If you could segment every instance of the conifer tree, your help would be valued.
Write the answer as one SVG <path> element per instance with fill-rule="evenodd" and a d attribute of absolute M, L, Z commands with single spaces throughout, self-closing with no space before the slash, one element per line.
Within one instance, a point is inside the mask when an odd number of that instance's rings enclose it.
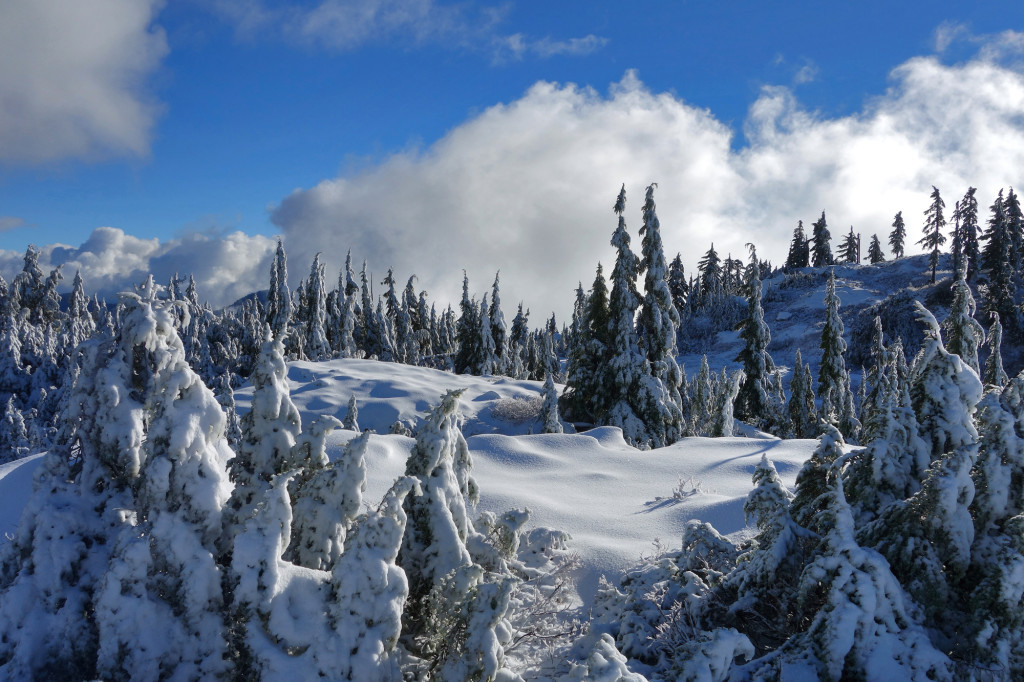
<path fill-rule="evenodd" d="M 834 260 L 832 255 L 830 243 L 831 237 L 827 225 L 824 210 L 821 217 L 812 224 L 811 266 L 816 267 L 821 267 L 834 264 Z"/>
<path fill-rule="evenodd" d="M 608 390 L 603 381 L 610 347 L 608 332 L 609 315 L 608 304 L 608 293 L 600 262 L 589 294 L 585 298 L 585 305 L 579 330 L 568 355 L 566 387 L 559 402 L 569 421 L 587 421 L 599 423 L 608 409 Z"/>
<path fill-rule="evenodd" d="M 949 314 L 943 324 L 946 334 L 946 348 L 949 352 L 957 354 L 977 374 L 981 374 L 978 349 L 985 339 L 983 326 L 974 319 L 976 306 L 971 290 L 965 279 L 964 273 L 961 269 L 956 275 L 956 280 L 953 285 L 953 298 Z"/>
<path fill-rule="evenodd" d="M 761 302 L 762 287 L 756 267 L 750 269 L 748 281 L 748 314 L 739 336 L 744 342 L 744 347 L 735 359 L 742 363 L 745 378 L 736 397 L 735 410 L 738 418 L 760 428 L 772 431 L 780 430 L 782 418 L 783 405 L 777 404 L 770 384 L 777 370 L 767 349 L 771 338 L 769 329 L 764 320 Z"/>
<path fill-rule="evenodd" d="M 1009 222 L 1001 189 L 991 208 L 991 215 L 984 238 L 986 242 L 981 254 L 981 268 L 988 276 L 988 285 L 985 290 L 984 309 L 990 313 L 998 313 L 1005 332 L 1015 339 L 1021 334 L 1020 314 L 1015 301 L 1014 266 L 1012 262 L 1013 254 L 1013 238 L 1010 232 Z"/>
<path fill-rule="evenodd" d="M 698 263 L 698 272 L 700 280 L 700 302 L 704 305 L 724 294 L 724 283 L 721 259 L 712 243 L 709 249 Z"/>
<path fill-rule="evenodd" d="M 689 287 L 681 257 L 681 253 L 678 252 L 669 265 L 668 280 L 668 284 L 672 299 L 673 304 L 680 315 L 685 311 L 689 295 Z"/>
<path fill-rule="evenodd" d="M 788 411 L 794 437 L 799 438 L 812 438 L 817 436 L 818 432 L 812 380 L 809 365 L 803 363 L 800 349 L 797 348 L 790 388 L 790 398 L 788 404 Z"/>
<path fill-rule="evenodd" d="M 838 254 L 841 263 L 859 263 L 860 255 L 860 245 L 859 236 L 854 234 L 852 225 L 839 248 Z"/>
<path fill-rule="evenodd" d="M 877 234 L 873 234 L 869 244 L 868 253 L 867 253 L 870 264 L 877 264 L 885 261 L 885 256 L 880 244 Z"/>
<path fill-rule="evenodd" d="M 810 242 L 805 232 L 801 219 L 794 231 L 785 265 L 786 269 L 791 269 L 807 267 L 810 265 Z"/>
<path fill-rule="evenodd" d="M 278 239 L 277 249 L 271 271 L 270 286 L 268 291 L 267 306 L 267 321 L 275 337 L 281 337 L 286 331 L 291 320 L 291 294 L 288 284 L 288 280 L 286 256 L 282 241 Z"/>
<path fill-rule="evenodd" d="M 819 516 L 821 498 L 828 490 L 829 481 L 838 473 L 832 465 L 843 456 L 844 441 L 840 432 L 832 423 L 822 423 L 822 432 L 818 439 L 818 445 L 796 476 L 796 492 L 790 507 L 790 513 L 795 522 L 802 527 L 820 534 L 824 532 L 823 521 Z"/>
<path fill-rule="evenodd" d="M 552 375 L 548 373 L 545 380 L 544 387 L 544 396 L 541 410 L 541 414 L 544 421 L 543 433 L 563 433 L 563 431 L 558 412 L 558 394 L 554 386 Z"/>
<path fill-rule="evenodd" d="M 708 363 L 707 356 L 703 354 L 700 368 L 692 383 L 691 393 L 692 397 L 690 402 L 691 410 L 690 420 L 691 428 L 695 435 L 709 435 L 715 397 L 715 389 L 711 372 Z"/>
<path fill-rule="evenodd" d="M 482 350 L 479 345 L 482 338 L 478 304 L 470 298 L 469 291 L 468 275 L 464 272 L 462 300 L 460 304 L 461 314 L 458 321 L 456 333 L 456 341 L 458 350 L 454 362 L 455 372 L 459 374 L 471 373 L 473 369 L 480 366 Z"/>
<path fill-rule="evenodd" d="M 347 411 L 343 423 L 343 429 L 359 432 L 360 431 L 358 423 L 358 408 L 355 395 L 351 395 L 347 405 Z"/>
<path fill-rule="evenodd" d="M 929 252 L 929 265 L 932 272 L 930 281 L 934 284 L 936 277 L 936 271 L 939 259 L 940 247 L 947 241 L 942 231 L 946 224 L 943 213 L 944 203 L 937 188 L 933 185 L 933 191 L 930 196 L 932 203 L 924 213 L 925 217 L 924 236 L 917 243 L 923 246 L 925 250 Z"/>
<path fill-rule="evenodd" d="M 644 295 L 637 317 L 637 332 L 641 340 L 641 344 L 651 368 L 651 374 L 659 380 L 668 394 L 669 402 L 664 406 L 672 416 L 664 425 L 666 442 L 674 442 L 682 436 L 682 400 L 679 392 L 682 376 L 676 360 L 677 350 L 677 332 L 680 322 L 679 314 L 674 305 L 668 283 L 668 270 L 665 260 L 660 231 L 660 222 L 657 216 L 653 195 L 655 184 L 647 186 L 643 215 L 644 223 L 639 232 L 643 236 L 639 273 L 644 275 Z"/>
<path fill-rule="evenodd" d="M 822 497 L 823 552 L 802 572 L 797 600 L 804 611 L 801 619 L 810 621 L 806 630 L 787 639 L 764 670 L 750 670 L 757 679 L 771 675 L 770 668 L 785 669 L 790 665 L 798 665 L 818 679 L 883 679 L 891 675 L 903 679 L 950 679 L 952 666 L 948 658 L 930 642 L 927 630 L 915 621 L 916 609 L 905 598 L 901 585 L 881 555 L 857 543 L 852 513 L 845 498 L 842 477 L 831 476 Z"/>
<path fill-rule="evenodd" d="M 836 284 L 834 271 L 830 271 L 826 289 L 826 317 L 819 346 L 822 351 L 818 380 L 818 394 L 821 400 L 821 415 L 823 419 L 837 426 L 842 433 L 851 439 L 856 437 L 860 425 L 853 410 L 853 396 L 851 391 L 849 374 L 846 368 L 844 355 L 847 347 L 843 337 L 844 329 L 839 312 L 840 300 L 836 293 Z"/>
<path fill-rule="evenodd" d="M 612 237 L 612 244 L 617 250 L 616 263 L 612 273 L 612 287 L 609 304 L 609 327 L 612 347 L 606 369 L 608 373 L 605 380 L 610 389 L 607 423 L 622 428 L 626 441 L 638 447 L 660 447 L 667 444 L 666 433 L 682 433 L 682 415 L 677 403 L 673 402 L 661 382 L 651 374 L 650 366 L 640 347 L 634 322 L 635 312 L 640 303 L 636 283 L 639 264 L 636 255 L 632 252 L 623 214 L 625 207 L 625 189 L 623 185 L 613 209 L 618 216 L 618 226 Z"/>
<path fill-rule="evenodd" d="M 1005 203 L 1007 230 L 1009 237 L 1011 258 L 1010 267 L 1014 274 L 1014 284 L 1020 284 L 1021 259 L 1024 254 L 1024 216 L 1019 199 L 1011 186 L 1008 191 Z"/>
<path fill-rule="evenodd" d="M 304 327 L 305 346 L 304 351 L 306 357 L 311 361 L 319 361 L 329 359 L 331 355 L 331 348 L 327 339 L 326 326 L 326 305 L 327 299 L 325 277 L 325 266 L 320 261 L 320 255 L 318 252 L 314 257 L 306 289 L 306 296 L 307 302 L 304 312 L 306 319 L 301 321 Z"/>
<path fill-rule="evenodd" d="M 904 248 L 906 236 L 906 229 L 902 214 L 902 210 L 896 214 L 892 225 L 893 229 L 890 233 L 888 241 L 894 259 L 898 259 L 904 256 Z"/>
<path fill-rule="evenodd" d="M 501 308 L 499 285 L 500 272 L 497 272 L 493 284 L 489 312 L 490 331 L 495 350 L 496 359 L 494 373 L 504 375 L 508 373 L 508 348 L 509 344 L 507 327 L 505 321 L 504 314 Z"/>
<path fill-rule="evenodd" d="M 984 367 L 983 382 L 986 386 L 1003 386 L 1008 382 L 1008 376 L 1004 369 L 1001 353 L 1002 331 L 998 313 L 992 313 L 993 321 L 988 334 L 988 356 Z"/>
<path fill-rule="evenodd" d="M 489 376 L 495 373 L 498 360 L 496 355 L 495 346 L 491 333 L 491 329 L 487 298 L 486 293 L 480 304 L 477 320 L 479 320 L 478 329 L 480 338 L 478 343 L 479 353 L 477 363 L 472 369 L 472 373 L 481 376 Z"/>
<path fill-rule="evenodd" d="M 744 378 L 743 370 L 735 370 L 732 374 L 727 376 L 724 367 L 715 397 L 714 406 L 709 431 L 710 437 L 729 437 L 733 435 L 734 425 L 734 403 Z"/>
<path fill-rule="evenodd" d="M 964 269 L 967 282 L 973 282 L 980 262 L 980 256 L 978 240 L 978 204 L 975 194 L 977 189 L 970 186 L 961 201 L 957 202 L 955 210 L 952 216 L 955 226 L 952 249 L 954 254 L 954 270 Z M 960 259 L 956 259 L 958 252 Z"/>

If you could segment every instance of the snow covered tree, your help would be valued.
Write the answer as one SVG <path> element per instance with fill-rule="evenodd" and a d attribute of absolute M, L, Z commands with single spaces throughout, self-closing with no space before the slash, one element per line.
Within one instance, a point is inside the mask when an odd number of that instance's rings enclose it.
<path fill-rule="evenodd" d="M 931 278 L 933 284 L 936 279 L 936 271 L 939 258 L 940 248 L 946 241 L 943 231 L 946 223 L 943 213 L 944 203 L 937 188 L 933 185 L 933 191 L 930 196 L 932 203 L 924 213 L 925 217 L 924 236 L 917 243 L 923 246 L 925 250 L 929 252 L 929 265 L 932 271 Z"/>
<path fill-rule="evenodd" d="M 291 320 L 291 294 L 288 284 L 288 277 L 286 256 L 282 241 L 278 239 L 277 249 L 271 271 L 270 286 L 268 292 L 266 311 L 267 316 L 266 320 L 269 325 L 274 336 L 279 337 L 285 333 Z"/>
<path fill-rule="evenodd" d="M 224 410 L 226 418 L 225 436 L 231 448 L 235 448 L 242 442 L 242 434 L 239 419 L 237 414 L 232 383 L 232 376 L 231 372 L 224 372 L 218 382 L 217 400 Z"/>
<path fill-rule="evenodd" d="M 133 481 L 135 520 L 118 533 L 102 586 L 95 595 L 95 618 L 98 630 L 97 676 L 109 678 L 154 679 L 162 673 L 183 679 L 219 676 L 226 672 L 227 635 L 223 619 L 222 572 L 216 561 L 216 545 L 221 535 L 222 510 L 230 492 L 226 463 L 232 454 L 224 435 L 225 417 L 214 396 L 185 362 L 184 349 L 176 333 L 174 315 L 156 301 L 152 277 L 138 295 L 123 295 L 126 306 L 120 332 L 120 357 L 142 402 L 123 406 L 145 425 L 145 440 L 123 451 L 119 457 L 122 480 Z M 139 434 L 128 429 L 122 436 Z M 120 419 L 129 416 L 118 410 Z"/>
<path fill-rule="evenodd" d="M 582 421 L 599 422 L 608 408 L 607 389 L 603 381 L 610 347 L 608 332 L 609 315 L 608 304 L 608 294 L 602 267 L 599 262 L 594 282 L 586 298 L 580 326 L 572 347 L 569 349 L 566 376 L 566 387 L 559 402 L 569 421 Z"/>
<path fill-rule="evenodd" d="M 325 278 L 325 266 L 320 261 L 320 256 L 318 252 L 314 257 L 306 289 L 306 297 L 307 303 L 303 312 L 307 318 L 297 321 L 304 326 L 305 356 L 311 361 L 321 361 L 331 358 L 331 348 L 327 338 L 326 327 L 326 302 L 327 298 Z"/>
<path fill-rule="evenodd" d="M 834 263 L 830 244 L 831 236 L 826 223 L 825 212 L 823 211 L 821 217 L 812 224 L 811 266 L 816 267 L 823 267 Z"/>
<path fill-rule="evenodd" d="M 480 366 L 481 353 L 480 342 L 482 336 L 478 304 L 470 298 L 469 290 L 468 275 L 464 272 L 462 300 L 460 304 L 461 314 L 458 320 L 456 335 L 458 351 L 454 361 L 455 372 L 459 374 L 472 373 L 475 368 Z"/>
<path fill-rule="evenodd" d="M 562 433 L 563 431 L 558 412 L 558 394 L 554 386 L 551 374 L 547 373 L 544 385 L 544 397 L 541 409 L 541 414 L 544 421 L 543 433 Z"/>
<path fill-rule="evenodd" d="M 495 350 L 496 361 L 494 373 L 504 375 L 508 374 L 509 345 L 508 332 L 500 300 L 499 280 L 500 272 L 495 274 L 489 309 L 489 315 L 490 331 Z"/>
<path fill-rule="evenodd" d="M 734 614 L 752 610 L 757 617 L 744 620 L 755 625 L 745 633 L 759 643 L 778 645 L 793 625 L 789 620 L 795 608 L 796 589 L 799 577 L 810 557 L 819 537 L 799 525 L 790 517 L 789 508 L 793 496 L 784 486 L 773 464 L 763 454 L 761 461 L 755 468 L 753 475 L 754 486 L 748 495 L 743 507 L 746 521 L 756 523 L 757 533 L 749 549 L 739 556 L 735 570 L 729 573 L 724 580 L 725 589 L 736 594 L 730 601 L 729 611 Z"/>
<path fill-rule="evenodd" d="M 12 461 L 29 454 L 29 440 L 25 422 L 22 412 L 15 403 L 15 398 L 13 394 L 8 398 L 0 426 L 0 463 Z"/>
<path fill-rule="evenodd" d="M 1013 339 L 1019 338 L 1021 333 L 1020 312 L 1015 302 L 1015 267 L 1013 263 L 1013 238 L 1011 233 L 1001 189 L 991 208 L 991 215 L 984 238 L 986 242 L 981 254 L 981 270 L 987 274 L 988 282 L 984 297 L 984 309 L 990 313 L 998 313 L 1005 332 Z"/>
<path fill-rule="evenodd" d="M 838 253 L 840 262 L 853 264 L 854 263 L 859 263 L 860 259 L 860 236 L 855 234 L 851 225 L 849 232 L 844 238 L 839 248 Z"/>
<path fill-rule="evenodd" d="M 809 365 L 803 363 L 800 349 L 797 349 L 794 361 L 793 373 L 790 386 L 790 397 L 787 408 L 792 429 L 793 436 L 797 438 L 812 438 L 818 436 L 818 427 L 816 415 L 815 399 Z"/>
<path fill-rule="evenodd" d="M 874 265 L 885 261 L 885 256 L 879 241 L 877 234 L 873 234 L 871 238 L 867 254 L 870 264 Z"/>
<path fill-rule="evenodd" d="M 764 320 L 762 305 L 762 286 L 756 268 L 751 268 L 748 281 L 748 314 L 739 336 L 744 342 L 744 347 L 735 359 L 743 364 L 744 380 L 737 395 L 735 408 L 738 418 L 766 430 L 777 432 L 784 426 L 783 405 L 779 404 L 772 386 L 777 370 L 767 349 L 771 339 L 769 329 Z"/>
<path fill-rule="evenodd" d="M 347 407 L 347 411 L 343 423 L 343 429 L 359 432 L 360 431 L 358 423 L 358 408 L 355 396 L 353 393 L 350 397 Z"/>
<path fill-rule="evenodd" d="M 818 445 L 796 476 L 796 493 L 789 510 L 792 517 L 800 526 L 820 534 L 824 533 L 823 522 L 819 515 L 821 508 L 821 497 L 828 491 L 829 481 L 838 474 L 833 465 L 842 457 L 845 443 L 839 430 L 831 423 L 823 423 L 821 434 L 818 438 Z"/>
<path fill-rule="evenodd" d="M 801 219 L 794 231 L 785 265 L 787 269 L 803 268 L 810 266 L 810 242 L 805 232 Z"/>
<path fill-rule="evenodd" d="M 672 299 L 673 305 L 681 316 L 687 304 L 689 294 L 689 287 L 681 257 L 681 253 L 677 253 L 669 265 L 668 278 L 668 284 Z"/>
<path fill-rule="evenodd" d="M 249 518 L 277 475 L 293 469 L 292 452 L 302 428 L 299 413 L 291 399 L 284 354 L 283 339 L 276 337 L 265 341 L 250 376 L 253 387 L 253 395 L 250 410 L 241 417 L 242 440 L 236 448 L 237 455 L 228 462 L 231 479 L 235 486 L 227 506 L 224 541 L 228 544 L 234 531 Z M 222 550 L 230 553 L 230 545 Z"/>
<path fill-rule="evenodd" d="M 884 558 L 875 551 L 859 546 L 855 537 L 853 517 L 844 495 L 841 477 L 832 476 L 823 497 L 822 527 L 829 530 L 823 539 L 824 551 L 802 573 L 798 592 L 803 618 L 810 621 L 805 631 L 791 637 L 772 655 L 752 662 L 745 668 L 754 678 L 765 679 L 775 676 L 791 665 L 818 679 L 885 679 L 891 676 L 900 679 L 952 679 L 951 661 L 929 641 L 928 631 L 915 620 L 916 610 L 905 596 L 900 583 L 890 570 Z"/>
<path fill-rule="evenodd" d="M 818 394 L 821 400 L 821 417 L 836 426 L 848 438 L 856 438 L 860 426 L 853 409 L 853 397 L 850 385 L 850 379 L 845 363 L 846 342 L 843 337 L 844 328 L 839 312 L 840 300 L 836 293 L 836 283 L 834 271 L 830 271 L 826 289 L 826 317 L 819 346 L 822 351 L 818 380 Z"/>
<path fill-rule="evenodd" d="M 957 355 L 979 375 L 980 369 L 978 349 L 985 339 L 984 328 L 974 318 L 976 305 L 963 271 L 958 269 L 953 287 L 953 298 L 948 316 L 943 324 L 946 334 L 946 350 Z"/>
<path fill-rule="evenodd" d="M 983 382 L 986 386 L 1003 386 L 1008 382 L 1008 376 L 1004 370 L 1001 353 L 1002 329 L 997 312 L 992 314 L 993 321 L 988 334 L 988 356 L 984 367 Z"/>
<path fill-rule="evenodd" d="M 623 215 L 625 207 L 625 190 L 623 185 L 613 209 L 618 216 L 618 226 L 612 238 L 612 244 L 617 250 L 616 262 L 612 275 L 612 289 L 609 304 L 609 327 L 612 347 L 605 381 L 609 387 L 607 423 L 622 428 L 626 441 L 639 447 L 661 447 L 671 442 L 670 435 L 678 438 L 683 429 L 681 409 L 659 379 L 651 374 L 650 364 L 641 350 L 634 322 L 635 312 L 639 304 L 639 295 L 636 288 L 638 260 L 630 248 L 630 240 Z"/>
<path fill-rule="evenodd" d="M 896 214 L 892 225 L 893 229 L 890 233 L 888 241 L 890 247 L 893 254 L 894 259 L 898 259 L 904 256 L 904 248 L 906 236 L 906 230 L 905 223 L 902 216 L 902 210 Z"/>
<path fill-rule="evenodd" d="M 954 257 L 954 272 L 963 269 L 968 282 L 973 282 L 980 262 L 980 255 L 978 239 L 978 205 L 976 195 L 976 188 L 970 186 L 962 199 L 958 202 L 952 215 L 955 227 L 952 237 L 952 250 Z"/>
<path fill-rule="evenodd" d="M 724 367 L 716 395 L 708 434 L 712 437 L 732 437 L 734 427 L 734 415 L 733 406 L 744 378 L 743 370 L 736 370 L 730 375 L 726 376 Z"/>
<path fill-rule="evenodd" d="M 639 271 L 644 277 L 644 297 L 640 306 L 636 322 L 641 344 L 651 368 L 651 374 L 661 382 L 670 399 L 664 408 L 670 416 L 664 423 L 666 441 L 670 443 L 682 438 L 682 400 L 679 392 L 682 376 L 676 360 L 677 350 L 677 332 L 680 322 L 679 314 L 674 305 L 668 283 L 668 270 L 665 260 L 660 231 L 660 223 L 657 216 L 653 195 L 655 184 L 647 186 L 643 215 L 644 223 L 639 232 L 643 236 Z"/>
<path fill-rule="evenodd" d="M 499 363 L 493 338 L 491 334 L 491 325 L 486 293 L 480 304 L 479 311 L 477 316 L 479 336 L 478 346 L 479 352 L 476 363 L 471 369 L 473 374 L 481 376 L 489 376 L 494 374 Z"/>
<path fill-rule="evenodd" d="M 976 443 L 978 435 L 973 422 L 974 409 L 982 394 L 982 385 L 976 372 L 957 355 L 950 353 L 942 343 L 939 326 L 933 315 L 919 301 L 916 305 L 919 319 L 926 327 L 924 344 L 914 361 L 910 378 L 912 403 L 924 438 L 930 442 L 933 458 Z"/>
<path fill-rule="evenodd" d="M 707 435 L 711 425 L 715 402 L 715 390 L 713 378 L 706 355 L 703 354 L 700 369 L 692 382 L 689 390 L 691 394 L 690 405 L 690 425 L 694 435 Z"/>
<path fill-rule="evenodd" d="M 709 249 L 698 263 L 698 272 L 700 280 L 700 302 L 704 305 L 724 294 L 724 279 L 721 259 L 712 243 Z"/>
<path fill-rule="evenodd" d="M 466 545 L 478 535 L 467 513 L 467 502 L 476 503 L 478 491 L 471 474 L 472 462 L 467 443 L 458 428 L 458 402 L 461 391 L 449 391 L 421 425 L 406 467 L 406 475 L 419 480 L 423 494 L 407 498 L 404 506 L 408 520 L 397 562 L 406 572 L 409 582 L 409 598 L 403 618 L 403 636 L 409 648 L 428 661 L 430 672 L 442 679 L 494 679 L 502 667 L 504 654 L 496 633 L 508 607 L 512 584 L 509 577 L 487 573 L 472 557 Z"/>

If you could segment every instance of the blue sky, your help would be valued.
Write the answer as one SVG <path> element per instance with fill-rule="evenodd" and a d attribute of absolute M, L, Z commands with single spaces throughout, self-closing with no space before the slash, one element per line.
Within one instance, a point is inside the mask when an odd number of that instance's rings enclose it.
<path fill-rule="evenodd" d="M 659 181 L 659 206 L 669 204 L 666 249 L 681 250 L 692 264 L 716 236 L 732 248 L 752 239 L 777 258 L 797 219 L 813 220 L 820 209 L 838 212 L 837 220 L 875 231 L 887 229 L 880 216 L 923 211 L 929 186 L 941 182 L 950 207 L 970 182 L 987 194 L 1016 182 L 1016 137 L 997 160 L 972 131 L 929 162 L 909 166 L 907 186 L 873 214 L 850 208 L 866 193 L 856 159 L 786 186 L 794 201 L 765 209 L 774 223 L 740 234 L 726 226 L 751 224 L 749 212 L 718 202 L 693 206 L 709 190 L 696 188 L 708 176 L 753 187 L 744 202 L 781 190 L 760 179 L 765 166 L 800 162 L 798 135 L 851 149 L 906 149 L 904 159 L 917 158 L 936 147 L 926 133 L 908 128 L 936 123 L 924 96 L 932 80 L 946 88 L 936 98 L 973 98 L 973 89 L 959 89 L 969 74 L 1016 87 L 1021 71 L 1024 6 L 1018 2 L 883 2 L 443 3 L 426 0 L 316 0 L 305 2 L 218 0 L 94 0 L 68 13 L 68 2 L 13 0 L 0 8 L 0 109 L 0 242 L 8 257 L 0 263 L 6 277 L 28 243 L 71 245 L 50 258 L 94 271 L 96 286 L 118 286 L 140 266 L 189 268 L 191 249 L 200 273 L 220 268 L 215 257 L 243 259 L 225 270 L 241 287 L 259 279 L 247 271 L 263 264 L 270 236 L 284 234 L 296 279 L 316 249 L 330 250 L 327 262 L 337 268 L 348 246 L 377 273 L 393 264 L 440 294 L 458 290 L 464 266 L 481 292 L 499 267 L 529 301 L 542 292 L 515 277 L 532 250 L 561 253 L 564 263 L 556 291 L 566 304 L 538 302 L 538 308 L 566 308 L 576 279 L 588 280 L 614 226 L 604 215 L 622 181 L 628 184 L 637 228 L 643 186 Z M 493 247 L 461 248 L 436 271 L 404 254 L 418 233 L 439 240 L 458 222 L 462 241 L 497 242 Z M 995 125 L 969 111 L 944 123 L 1021 131 L 1015 89 Z M 137 240 L 159 239 L 163 249 L 124 263 L 97 250 L 133 251 L 120 236 L 92 232 L 108 225 Z M 571 155 L 616 136 L 624 150 L 597 159 Z M 922 112 L 894 125 L 901 140 L 885 142 L 889 124 L 917 106 Z M 530 241 L 564 229 L 566 237 L 546 246 Z M 580 234 L 593 235 L 594 248 L 574 248 Z M 212 289 L 223 292 L 226 275 L 206 277 Z M 491 220 L 492 214 L 521 211 L 515 222 Z M 542 214 L 561 217 L 519 230 Z M 586 140 L 556 149 L 582 129 Z M 453 208 L 467 200 L 481 203 L 474 209 Z M 381 217 L 381 204 L 402 206 Z M 845 199 L 838 178 L 853 188 Z M 972 108 L 995 109 L 987 99 Z M 608 161 L 597 175 L 588 167 Z"/>

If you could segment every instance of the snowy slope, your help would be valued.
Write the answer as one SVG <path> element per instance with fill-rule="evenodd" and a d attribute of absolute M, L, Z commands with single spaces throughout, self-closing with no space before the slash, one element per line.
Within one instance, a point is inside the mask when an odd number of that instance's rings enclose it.
<path fill-rule="evenodd" d="M 815 441 L 738 438 L 689 438 L 663 449 L 641 452 L 627 445 L 616 428 L 598 428 L 584 434 L 512 435 L 540 429 L 540 422 L 507 423 L 493 415 L 501 402 L 538 396 L 542 383 L 458 375 L 402 365 L 361 360 L 336 360 L 322 363 L 290 362 L 291 395 L 306 422 L 319 413 L 344 417 L 350 394 L 357 397 L 360 427 L 386 432 L 395 419 L 421 419 L 446 389 L 466 388 L 460 402 L 465 421 L 463 430 L 474 458 L 474 473 L 481 490 L 480 511 L 502 512 L 515 508 L 530 508 L 532 526 L 544 526 L 572 534 L 570 549 L 580 553 L 583 565 L 578 584 L 585 602 L 592 597 L 600 575 L 613 576 L 655 551 L 656 540 L 666 547 L 678 547 L 684 523 L 693 518 L 709 521 L 723 534 L 745 532 L 742 508 L 756 463 L 766 451 L 790 487 L 800 466 L 815 447 Z M 413 438 L 384 434 L 372 436 L 367 456 L 368 480 L 366 499 L 374 505 L 404 468 Z M 328 441 L 328 454 L 335 457 L 354 432 L 335 432 Z M 239 409 L 245 411 L 252 390 L 243 388 L 236 393 Z M 677 487 L 683 488 L 678 499 L 673 495 Z"/>
<path fill-rule="evenodd" d="M 598 428 L 584 434 L 520 435 L 541 425 L 534 422 L 510 423 L 492 416 L 501 401 L 523 400 L 540 395 L 541 383 L 465 376 L 396 364 L 357 360 L 337 360 L 323 363 L 291 362 L 289 374 L 292 396 L 306 423 L 318 414 L 345 415 L 348 398 L 354 394 L 358 402 L 360 427 L 384 431 L 397 419 L 420 420 L 446 389 L 467 388 L 461 399 L 464 428 L 474 460 L 474 473 L 482 493 L 478 511 L 502 512 L 527 506 L 532 513 L 527 528 L 541 526 L 568 532 L 573 538 L 568 549 L 579 553 L 582 563 L 577 579 L 584 610 L 588 607 L 602 574 L 612 579 L 642 556 L 654 554 L 656 540 L 665 548 L 678 547 L 684 523 L 694 518 L 712 522 L 721 533 L 745 534 L 742 504 L 751 486 L 751 473 L 765 451 L 790 487 L 800 466 L 812 451 L 815 441 L 742 438 L 690 438 L 663 449 L 641 452 L 627 445 L 616 428 Z M 368 477 L 365 501 L 375 507 L 396 477 L 402 474 L 414 439 L 386 433 L 372 436 L 367 456 Z M 31 490 L 31 479 L 40 459 L 33 457 L 0 467 L 0 530 L 11 534 Z M 328 454 L 334 458 L 355 433 L 340 431 L 328 438 Z M 252 388 L 242 388 L 235 394 L 240 411 L 246 411 Z"/>

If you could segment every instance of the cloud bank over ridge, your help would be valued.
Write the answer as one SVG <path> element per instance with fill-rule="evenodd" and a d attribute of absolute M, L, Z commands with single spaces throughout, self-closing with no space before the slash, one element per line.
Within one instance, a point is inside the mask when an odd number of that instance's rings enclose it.
<path fill-rule="evenodd" d="M 913 58 L 891 71 L 889 87 L 854 115 L 830 118 L 803 108 L 794 90 L 767 86 L 750 108 L 743 130 L 746 142 L 736 146 L 733 130 L 706 111 L 671 94 L 651 92 L 632 71 L 605 93 L 571 84 L 537 83 L 519 99 L 483 110 L 427 148 L 393 154 L 379 163 L 293 192 L 271 209 L 271 218 L 284 236 L 293 284 L 306 275 L 314 253 L 322 251 L 332 279 L 350 247 L 357 265 L 365 257 L 378 285 L 389 266 L 403 282 L 412 273 L 438 303 L 457 302 L 465 268 L 474 292 L 484 293 L 500 269 L 504 307 L 511 308 L 520 300 L 533 310 L 535 323 L 554 309 L 562 320 L 568 313 L 578 280 L 589 286 L 598 260 L 610 270 L 613 253 L 608 241 L 616 223 L 610 207 L 622 182 L 628 190 L 627 222 L 637 250 L 643 189 L 657 181 L 658 212 L 669 257 L 680 251 L 690 272 L 713 241 L 720 254 L 744 257 L 746 241 L 757 244 L 759 255 L 781 264 L 796 220 L 814 221 L 825 209 L 834 240 L 852 227 L 866 238 L 877 232 L 884 243 L 895 213 L 903 210 L 913 241 L 920 237 L 921 216 L 933 184 L 941 189 L 949 210 L 971 184 L 986 207 L 1000 187 L 1018 184 L 1024 156 L 1024 68 L 1007 56 L 1012 36 L 999 35 L 1001 50 L 980 49 L 974 59 L 949 66 L 936 57 Z M 81 248 L 45 250 L 49 258 L 80 264 L 89 287 L 117 288 L 148 268 L 196 273 L 202 295 L 219 305 L 241 293 L 266 286 L 273 240 L 236 233 L 225 236 L 193 235 L 159 245 L 101 229 Z M 7 277 L 20 262 L 20 254 L 0 253 L 0 269 Z"/>

